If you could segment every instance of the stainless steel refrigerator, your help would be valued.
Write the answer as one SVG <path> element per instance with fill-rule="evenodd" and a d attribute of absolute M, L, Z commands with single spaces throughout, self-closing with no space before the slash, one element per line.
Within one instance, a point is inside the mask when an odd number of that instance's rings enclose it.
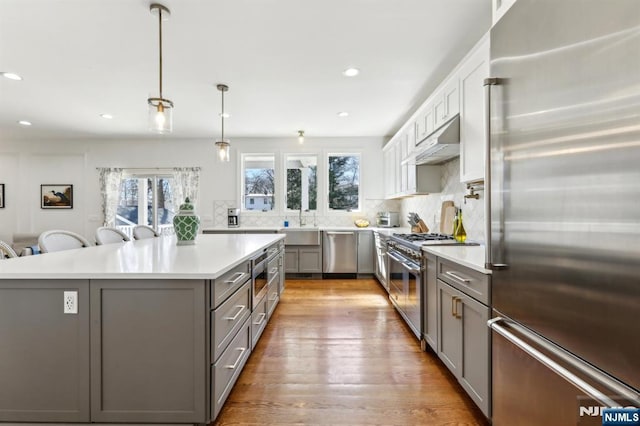
<path fill-rule="evenodd" d="M 489 211 L 487 266 L 493 270 L 492 283 L 492 405 L 493 425 L 576 425 L 601 424 L 601 406 L 640 406 L 640 131 L 640 0 L 518 0 L 491 31 L 491 78 L 486 81 L 488 145 L 487 207 Z"/>

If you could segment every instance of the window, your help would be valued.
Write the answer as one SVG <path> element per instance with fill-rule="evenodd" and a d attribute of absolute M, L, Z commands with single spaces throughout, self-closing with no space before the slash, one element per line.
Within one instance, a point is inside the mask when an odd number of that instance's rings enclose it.
<path fill-rule="evenodd" d="M 359 176 L 360 162 L 360 156 L 356 154 L 329 154 L 328 159 L 328 201 L 330 210 L 340 210 L 349 211 L 360 210 Z"/>
<path fill-rule="evenodd" d="M 243 181 L 242 190 L 242 203 L 245 211 L 261 211 L 265 212 L 274 210 L 275 200 L 275 156 L 272 154 L 248 154 L 242 156 L 242 177 Z"/>
<path fill-rule="evenodd" d="M 153 175 L 149 176 L 131 176 L 121 179 L 120 192 L 116 216 L 116 225 L 126 232 L 131 230 L 135 225 L 142 224 L 151 226 L 161 232 L 165 229 L 172 228 L 172 223 L 175 212 L 173 208 L 172 188 L 174 184 L 172 175 Z"/>
<path fill-rule="evenodd" d="M 289 210 L 317 210 L 317 155 L 287 155 L 285 159 L 286 169 L 286 208 Z"/>

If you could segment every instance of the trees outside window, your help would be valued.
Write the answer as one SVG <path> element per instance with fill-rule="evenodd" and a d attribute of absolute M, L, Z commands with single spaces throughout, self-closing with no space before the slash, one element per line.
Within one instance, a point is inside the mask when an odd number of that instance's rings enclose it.
<path fill-rule="evenodd" d="M 289 155 L 285 157 L 286 171 L 286 208 L 289 210 L 317 210 L 317 155 Z"/>
<path fill-rule="evenodd" d="M 173 176 L 153 175 L 151 176 L 132 176 L 121 179 L 120 192 L 116 216 L 116 226 L 132 226 L 140 224 L 151 226 L 158 230 L 163 227 L 171 227 L 174 215 L 173 206 Z"/>
<path fill-rule="evenodd" d="M 341 210 L 352 211 L 360 209 L 360 193 L 359 188 L 360 156 L 355 154 L 330 154 L 328 157 L 328 201 L 330 210 Z"/>

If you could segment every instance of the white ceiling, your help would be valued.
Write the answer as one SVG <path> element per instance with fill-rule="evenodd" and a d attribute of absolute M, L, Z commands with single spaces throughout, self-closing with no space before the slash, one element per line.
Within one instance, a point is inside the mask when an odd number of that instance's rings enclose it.
<path fill-rule="evenodd" d="M 163 24 L 164 42 L 164 96 L 174 101 L 174 132 L 162 138 L 214 138 L 220 135 L 221 94 L 215 87 L 218 82 L 229 85 L 224 107 L 231 117 L 224 122 L 227 137 L 296 137 L 298 129 L 304 129 L 306 137 L 369 136 L 391 136 L 490 26 L 491 0 L 163 0 L 163 4 L 171 9 L 171 18 Z M 19 73 L 23 82 L 0 78 L 0 140 L 158 137 L 147 130 L 147 97 L 158 96 L 158 22 L 149 12 L 150 0 L 0 0 L 0 71 Z M 341 74 L 350 65 L 361 69 L 360 76 L 349 78 Z M 33 127 L 18 126 L 17 120 L 30 120 Z M 101 119 L 101 112 L 115 115 L 113 120 Z M 349 111 L 349 117 L 339 118 L 338 111 Z"/>

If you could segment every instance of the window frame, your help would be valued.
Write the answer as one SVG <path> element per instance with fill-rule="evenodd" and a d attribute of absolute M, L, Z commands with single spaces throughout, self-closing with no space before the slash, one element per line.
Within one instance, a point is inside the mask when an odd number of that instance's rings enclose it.
<path fill-rule="evenodd" d="M 326 151 L 323 159 L 324 173 L 323 179 L 324 185 L 324 196 L 323 200 L 324 206 L 324 213 L 327 215 L 349 215 L 355 213 L 361 213 L 363 206 L 363 171 L 362 162 L 363 154 L 359 151 Z M 352 156 L 358 158 L 358 204 L 357 209 L 347 210 L 330 209 L 329 188 L 329 158 L 336 156 Z"/>
<path fill-rule="evenodd" d="M 160 230 L 158 222 L 158 209 L 156 204 L 158 199 L 158 192 L 157 188 L 158 184 L 158 179 L 174 179 L 174 174 L 172 169 L 162 169 L 123 169 L 121 180 L 130 179 L 153 179 L 152 194 L 152 216 L 151 220 L 153 224 L 153 228 L 157 231 Z M 145 191 L 143 200 L 145 204 L 148 202 L 146 193 Z M 165 224 L 167 228 L 173 228 L 173 223 Z M 139 207 L 141 202 L 139 197 L 138 202 Z M 174 215 L 175 215 L 179 212 L 173 211 Z M 171 204 L 175 205 L 174 199 Z M 140 215 L 138 218 L 138 223 L 140 220 Z M 144 225 L 148 225 L 145 222 Z"/>
<path fill-rule="evenodd" d="M 281 204 L 283 213 L 290 215 L 299 212 L 299 209 L 289 209 L 287 206 L 287 160 L 289 156 L 300 157 L 307 156 L 311 156 L 315 157 L 316 163 L 316 209 L 314 210 L 309 209 L 309 212 L 313 212 L 318 213 L 322 211 L 321 182 L 321 172 L 322 154 L 315 152 L 286 152 L 281 154 L 282 168 L 281 178 L 282 180 L 282 202 Z"/>
<path fill-rule="evenodd" d="M 238 156 L 238 163 L 239 183 L 237 205 L 239 206 L 240 212 L 244 215 L 250 215 L 273 216 L 281 215 L 281 208 L 277 198 L 283 198 L 278 189 L 280 184 L 279 169 L 280 171 L 281 156 L 279 152 L 241 152 Z M 244 169 L 246 157 L 258 157 L 260 156 L 272 156 L 274 163 L 274 191 L 273 196 L 274 198 L 273 209 L 268 211 L 256 210 L 247 210 L 244 203 L 245 199 L 245 176 Z"/>

